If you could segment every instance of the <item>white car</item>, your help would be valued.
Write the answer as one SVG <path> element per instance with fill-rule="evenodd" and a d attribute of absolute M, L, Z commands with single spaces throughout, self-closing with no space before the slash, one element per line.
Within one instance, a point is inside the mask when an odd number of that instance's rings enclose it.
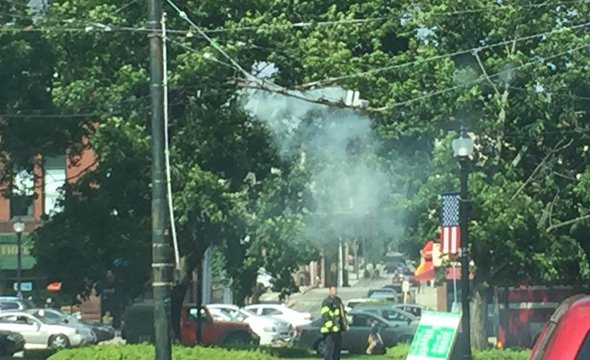
<path fill-rule="evenodd" d="M 235 321 L 246 322 L 250 327 L 260 338 L 260 345 L 269 345 L 274 344 L 280 341 L 289 341 L 293 331 L 293 327 L 287 322 L 277 319 L 267 317 L 259 316 L 250 311 L 244 309 L 240 309 L 238 306 L 227 304 L 209 304 L 207 307 L 211 313 L 211 314 L 221 312 Z"/>
<path fill-rule="evenodd" d="M 24 338 L 26 342 L 25 349 L 63 348 L 81 346 L 86 344 L 84 336 L 75 328 L 62 324 L 56 322 L 45 317 L 40 318 L 25 312 L 2 312 L 0 315 L 0 330 L 4 330 L 13 331 L 21 334 Z"/>
<path fill-rule="evenodd" d="M 310 313 L 299 312 L 290 308 L 283 304 L 258 304 L 254 305 L 249 305 L 243 308 L 261 316 L 275 318 L 290 323 L 294 327 L 306 325 L 312 322 L 313 318 Z"/>
<path fill-rule="evenodd" d="M 222 309 L 211 308 L 210 305 L 206 305 L 213 320 L 214 321 L 228 322 L 235 321 L 232 317 L 221 310 Z"/>
<path fill-rule="evenodd" d="M 367 298 L 352 298 L 354 299 L 347 300 L 345 303 L 345 310 L 346 312 L 350 312 L 355 306 L 362 304 L 374 302 L 376 301 L 375 299 Z"/>
<path fill-rule="evenodd" d="M 78 319 L 71 315 L 58 310 L 52 309 L 31 309 L 23 311 L 33 315 L 41 320 L 45 319 L 74 328 L 83 336 L 85 342 L 90 344 L 94 344 L 98 343 L 97 337 L 93 330 L 79 321 Z"/>

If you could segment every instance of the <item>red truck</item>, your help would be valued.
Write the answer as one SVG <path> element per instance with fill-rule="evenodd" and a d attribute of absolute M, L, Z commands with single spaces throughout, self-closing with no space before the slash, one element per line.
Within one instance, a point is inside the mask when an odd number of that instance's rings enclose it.
<path fill-rule="evenodd" d="M 567 299 L 560 305 L 547 322 L 543 328 L 540 335 L 535 343 L 531 354 L 528 360 L 583 360 L 590 359 L 590 296 L 580 295 L 576 295 Z"/>
<path fill-rule="evenodd" d="M 206 345 L 215 345 L 229 347 L 239 347 L 258 346 L 259 342 L 259 337 L 250 328 L 248 324 L 239 322 L 214 321 L 212 317 L 206 308 L 202 306 L 201 311 L 201 327 L 202 331 L 201 344 Z M 133 304 L 125 313 L 122 328 L 122 337 L 129 343 L 154 342 L 153 303 L 149 302 Z M 181 342 L 186 345 L 196 345 L 197 321 L 197 312 L 196 307 L 188 305 L 184 305 L 181 311 Z"/>
<path fill-rule="evenodd" d="M 524 285 L 522 286 L 498 289 L 497 293 L 498 297 L 498 324 L 497 333 L 498 345 L 502 347 L 531 347 L 540 333 L 547 321 L 562 302 L 574 295 L 584 292 L 586 290 L 567 286 L 530 286 Z"/>

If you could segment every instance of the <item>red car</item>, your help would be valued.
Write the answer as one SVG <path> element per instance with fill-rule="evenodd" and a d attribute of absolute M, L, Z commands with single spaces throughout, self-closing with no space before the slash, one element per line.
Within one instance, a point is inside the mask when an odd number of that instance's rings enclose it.
<path fill-rule="evenodd" d="M 531 354 L 528 360 L 579 360 L 590 359 L 590 296 L 580 295 L 576 295 L 569 298 L 562 303 L 547 322 L 536 341 Z"/>
<path fill-rule="evenodd" d="M 208 310 L 204 306 L 201 312 L 202 336 L 201 340 L 203 345 L 214 345 L 228 347 L 247 347 L 258 346 L 259 342 L 259 337 L 252 331 L 247 323 L 237 322 L 214 321 Z M 153 303 L 149 302 L 135 304 L 126 310 L 122 327 L 122 337 L 129 343 L 154 342 L 155 336 L 154 331 L 153 308 Z M 184 345 L 196 345 L 196 340 L 197 327 L 196 318 L 197 312 L 195 306 L 185 305 L 181 310 L 181 340 Z"/>

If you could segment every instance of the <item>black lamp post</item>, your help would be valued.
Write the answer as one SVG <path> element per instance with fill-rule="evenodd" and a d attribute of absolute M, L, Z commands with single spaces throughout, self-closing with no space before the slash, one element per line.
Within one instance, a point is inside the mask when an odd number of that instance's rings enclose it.
<path fill-rule="evenodd" d="M 469 295 L 470 291 L 469 276 L 469 268 L 468 213 L 468 186 L 469 160 L 474 148 L 474 142 L 466 133 L 465 129 L 461 127 L 461 132 L 460 137 L 453 140 L 452 145 L 455 157 L 459 160 L 461 172 L 460 177 L 461 188 L 460 197 L 460 225 L 461 247 L 461 292 L 462 314 L 462 329 L 464 350 L 463 355 L 464 360 L 472 360 L 471 348 L 470 327 L 470 310 Z"/>
<path fill-rule="evenodd" d="M 22 296 L 21 290 L 21 286 L 22 278 L 21 280 L 22 262 L 22 234 L 25 228 L 25 224 L 20 220 L 16 220 L 13 224 L 13 228 L 17 236 L 17 293 L 19 297 Z"/>

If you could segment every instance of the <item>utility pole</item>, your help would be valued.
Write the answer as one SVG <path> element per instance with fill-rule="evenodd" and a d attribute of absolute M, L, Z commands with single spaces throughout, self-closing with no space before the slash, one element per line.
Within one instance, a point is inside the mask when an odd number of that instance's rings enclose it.
<path fill-rule="evenodd" d="M 154 305 L 155 355 L 155 360 L 171 360 L 171 329 L 170 325 L 172 272 L 171 249 L 167 239 L 166 184 L 164 173 L 165 163 L 164 126 L 163 55 L 161 25 L 162 15 L 162 5 L 160 0 L 148 0 L 148 20 L 147 24 L 150 49 L 150 84 L 151 106 L 152 160 L 152 265 L 153 277 L 152 281 Z"/>

